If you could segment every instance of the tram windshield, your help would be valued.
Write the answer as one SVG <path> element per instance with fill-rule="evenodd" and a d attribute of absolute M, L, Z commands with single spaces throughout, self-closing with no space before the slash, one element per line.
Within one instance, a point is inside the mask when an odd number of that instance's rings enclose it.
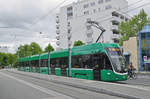
<path fill-rule="evenodd" d="M 107 48 L 108 55 L 110 56 L 110 59 L 114 68 L 115 71 L 121 73 L 126 73 L 127 71 L 126 70 L 127 68 L 125 64 L 125 60 L 119 48 Z"/>

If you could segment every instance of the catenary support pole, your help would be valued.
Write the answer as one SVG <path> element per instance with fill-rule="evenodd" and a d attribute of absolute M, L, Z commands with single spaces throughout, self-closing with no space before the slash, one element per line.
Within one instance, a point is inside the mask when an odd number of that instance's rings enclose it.
<path fill-rule="evenodd" d="M 69 48 L 69 77 L 72 77 L 72 73 L 71 62 L 71 48 Z"/>
<path fill-rule="evenodd" d="M 50 75 L 50 51 L 48 54 L 48 75 Z"/>
<path fill-rule="evenodd" d="M 39 56 L 39 74 L 40 72 L 40 66 L 41 62 L 40 59 L 41 53 Z"/>

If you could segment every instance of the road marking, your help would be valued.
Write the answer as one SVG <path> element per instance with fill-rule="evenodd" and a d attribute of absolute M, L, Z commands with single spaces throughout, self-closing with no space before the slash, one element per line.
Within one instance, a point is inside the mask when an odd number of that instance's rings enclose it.
<path fill-rule="evenodd" d="M 23 80 L 17 78 L 13 76 L 11 76 L 5 73 L 0 72 L 1 75 L 8 77 L 17 81 L 31 87 L 36 89 L 42 92 L 50 95 L 54 97 L 52 99 L 55 97 L 62 97 L 60 98 L 58 99 L 74 99 L 74 98 L 67 96 L 63 94 L 59 93 L 56 92 L 43 87 L 33 84 Z M 50 97 L 50 99 L 51 99 L 51 98 Z"/>

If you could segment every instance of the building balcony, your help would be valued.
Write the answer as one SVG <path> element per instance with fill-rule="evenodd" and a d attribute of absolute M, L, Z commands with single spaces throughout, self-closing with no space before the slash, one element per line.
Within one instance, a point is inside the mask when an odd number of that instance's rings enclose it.
<path fill-rule="evenodd" d="M 56 23 L 59 23 L 59 18 L 56 18 Z"/>
<path fill-rule="evenodd" d="M 70 30 L 73 28 L 70 26 L 68 26 L 67 29 Z"/>
<path fill-rule="evenodd" d="M 89 38 L 87 38 L 86 41 L 88 43 L 93 43 L 93 38 L 91 37 Z"/>
<path fill-rule="evenodd" d="M 73 42 L 69 40 L 68 43 L 68 47 L 71 47 L 72 43 Z"/>
<path fill-rule="evenodd" d="M 115 38 L 116 40 L 120 40 L 120 35 L 118 34 L 113 34 L 112 37 L 113 41 Z"/>
<path fill-rule="evenodd" d="M 60 45 L 60 41 L 57 41 L 56 44 L 58 47 Z"/>
<path fill-rule="evenodd" d="M 56 30 L 56 34 L 60 35 L 58 34 L 60 34 L 60 30 Z"/>
<path fill-rule="evenodd" d="M 56 28 L 59 28 L 61 26 L 58 24 L 57 23 Z"/>
<path fill-rule="evenodd" d="M 114 22 L 121 23 L 121 19 L 118 17 L 112 16 L 112 17 L 111 21 Z"/>
<path fill-rule="evenodd" d="M 58 34 L 56 37 L 57 40 L 60 40 L 60 36 Z"/>
<path fill-rule="evenodd" d="M 114 30 L 118 31 L 118 26 L 116 25 L 112 25 L 111 29 Z"/>
<path fill-rule="evenodd" d="M 93 30 L 91 29 L 89 30 L 87 30 L 86 33 L 87 35 L 90 34 L 92 35 L 93 34 Z"/>
<path fill-rule="evenodd" d="M 67 35 L 68 39 L 70 39 L 72 35 L 73 34 L 69 33 Z"/>

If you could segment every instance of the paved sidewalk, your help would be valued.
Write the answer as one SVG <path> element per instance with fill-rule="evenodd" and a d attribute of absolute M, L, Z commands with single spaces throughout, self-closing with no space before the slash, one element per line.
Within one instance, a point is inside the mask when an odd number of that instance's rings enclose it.
<path fill-rule="evenodd" d="M 33 77 L 39 79 L 46 80 L 51 82 L 58 83 L 75 87 L 88 90 L 91 91 L 102 93 L 110 95 L 117 96 L 124 98 L 131 99 L 150 99 L 149 96 L 150 98 L 150 87 L 147 87 L 143 88 L 145 87 L 136 86 L 132 85 L 120 84 L 105 82 L 98 81 L 86 80 L 74 78 L 65 77 L 52 75 L 46 75 L 37 73 L 25 72 L 19 71 L 13 69 L 9 70 L 6 70 L 13 73 L 17 73 L 23 75 Z"/>
<path fill-rule="evenodd" d="M 150 72 L 139 72 L 136 74 L 141 75 L 143 75 L 150 76 Z"/>

